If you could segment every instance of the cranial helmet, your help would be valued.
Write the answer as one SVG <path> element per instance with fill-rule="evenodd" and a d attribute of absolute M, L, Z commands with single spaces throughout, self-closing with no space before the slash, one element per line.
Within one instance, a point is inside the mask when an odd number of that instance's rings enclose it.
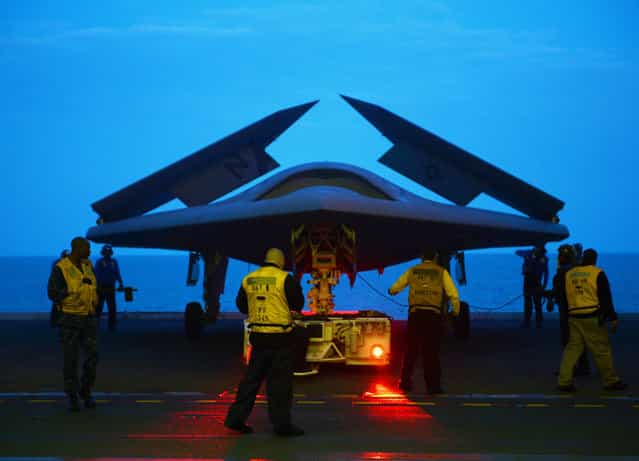
<path fill-rule="evenodd" d="M 266 253 L 265 257 L 264 262 L 273 264 L 282 269 L 284 268 L 285 260 L 285 255 L 280 249 L 276 248 L 270 248 Z"/>
<path fill-rule="evenodd" d="M 101 255 L 105 256 L 107 255 L 111 255 L 113 254 L 113 250 L 111 245 L 110 244 L 106 244 L 102 247 L 101 251 Z"/>
<path fill-rule="evenodd" d="M 565 264 L 569 263 L 573 264 L 575 262 L 576 254 L 575 250 L 573 246 L 569 244 L 562 244 L 558 249 L 558 258 L 560 263 Z"/>

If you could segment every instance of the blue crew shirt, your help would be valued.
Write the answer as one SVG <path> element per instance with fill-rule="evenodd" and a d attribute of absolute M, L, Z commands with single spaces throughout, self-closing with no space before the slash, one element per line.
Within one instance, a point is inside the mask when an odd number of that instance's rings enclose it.
<path fill-rule="evenodd" d="M 101 286 L 115 286 L 117 280 L 121 286 L 123 284 L 118 263 L 116 259 L 103 257 L 96 261 L 94 268 L 97 284 Z"/>
<path fill-rule="evenodd" d="M 542 286 L 546 286 L 548 278 L 548 258 L 544 255 L 537 255 L 534 250 L 517 250 L 516 253 L 519 256 L 524 258 L 522 266 L 522 274 L 526 277 L 530 277 L 540 282 Z"/>

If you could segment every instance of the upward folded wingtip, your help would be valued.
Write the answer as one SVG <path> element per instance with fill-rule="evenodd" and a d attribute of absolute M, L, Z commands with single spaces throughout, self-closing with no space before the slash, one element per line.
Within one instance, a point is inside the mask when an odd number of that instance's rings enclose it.
<path fill-rule="evenodd" d="M 279 165 L 264 149 L 282 134 L 319 101 L 316 100 L 279 110 L 241 129 L 106 197 L 91 205 L 103 221 L 111 221 L 128 218 L 143 214 L 175 198 L 190 206 L 207 203 L 266 173 Z"/>

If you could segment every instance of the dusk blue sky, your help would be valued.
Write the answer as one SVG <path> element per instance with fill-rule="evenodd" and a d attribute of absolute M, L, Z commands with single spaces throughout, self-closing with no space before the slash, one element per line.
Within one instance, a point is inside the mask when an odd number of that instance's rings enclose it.
<path fill-rule="evenodd" d="M 82 235 L 97 219 L 89 204 L 277 110 L 319 98 L 320 103 L 266 150 L 285 167 L 311 161 L 341 161 L 359 165 L 426 197 L 447 202 L 376 162 L 391 144 L 337 96 L 341 93 L 379 104 L 566 202 L 559 218 L 571 231 L 571 239 L 604 251 L 639 252 L 637 205 L 639 187 L 637 178 L 639 78 L 638 1 L 439 1 L 197 2 L 154 1 L 62 2 L 18 0 L 3 2 L 0 17 L 0 121 L 2 156 L 0 255 L 54 255 L 75 235 Z M 479 197 L 470 206 L 509 211 L 489 198 Z"/>

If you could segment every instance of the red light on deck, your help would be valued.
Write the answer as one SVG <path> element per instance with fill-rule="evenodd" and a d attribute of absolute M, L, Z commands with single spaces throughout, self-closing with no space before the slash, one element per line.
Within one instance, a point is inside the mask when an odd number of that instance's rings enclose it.
<path fill-rule="evenodd" d="M 374 345 L 371 349 L 371 353 L 370 351 L 371 356 L 377 359 L 379 359 L 383 357 L 385 352 L 382 346 L 378 345 Z"/>

